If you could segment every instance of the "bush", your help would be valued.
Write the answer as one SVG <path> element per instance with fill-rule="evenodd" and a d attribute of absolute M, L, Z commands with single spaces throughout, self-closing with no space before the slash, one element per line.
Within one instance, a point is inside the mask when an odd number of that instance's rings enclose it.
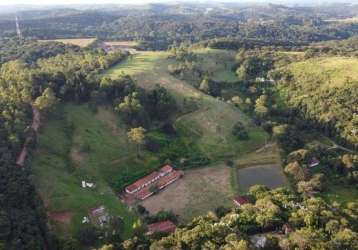
<path fill-rule="evenodd" d="M 161 221 L 169 220 L 173 222 L 173 223 L 177 223 L 178 221 L 178 219 L 176 215 L 171 211 L 166 211 L 162 210 L 164 211 L 160 211 L 155 215 L 151 216 L 147 218 L 147 223 L 153 223 Z"/>
<path fill-rule="evenodd" d="M 167 122 L 162 126 L 161 131 L 166 134 L 171 136 L 175 136 L 176 135 L 176 131 L 173 125 L 171 124 L 173 123 Z"/>
<path fill-rule="evenodd" d="M 149 151 L 154 152 L 159 152 L 160 148 L 161 148 L 160 145 L 161 147 L 160 143 L 153 140 L 146 140 L 145 144 L 145 148 Z"/>
<path fill-rule="evenodd" d="M 235 124 L 233 128 L 232 133 L 236 138 L 245 140 L 249 138 L 248 133 L 244 125 L 240 122 L 239 122 Z"/>
<path fill-rule="evenodd" d="M 149 214 L 149 213 L 145 207 L 139 204 L 138 206 L 137 204 L 137 212 L 141 215 L 145 215 Z"/>
<path fill-rule="evenodd" d="M 220 218 L 224 216 L 231 211 L 230 209 L 223 206 L 220 206 L 215 209 L 215 214 L 218 215 L 216 216 Z"/>
<path fill-rule="evenodd" d="M 86 225 L 81 228 L 78 234 L 78 240 L 84 245 L 89 246 L 95 244 L 97 241 L 99 236 L 99 232 L 96 227 L 95 227 L 92 225 Z"/>

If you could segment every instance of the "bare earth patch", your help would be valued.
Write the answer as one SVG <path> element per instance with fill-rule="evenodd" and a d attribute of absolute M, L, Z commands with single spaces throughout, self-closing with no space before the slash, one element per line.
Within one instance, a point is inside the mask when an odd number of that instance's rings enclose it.
<path fill-rule="evenodd" d="M 48 214 L 48 218 L 53 221 L 55 222 L 62 223 L 67 225 L 70 224 L 72 216 L 72 213 L 70 212 L 49 212 Z"/>
<path fill-rule="evenodd" d="M 81 163 L 85 160 L 85 156 L 81 151 L 81 150 L 75 147 L 74 146 L 71 150 L 70 155 L 71 155 L 71 159 L 76 163 Z"/>
<path fill-rule="evenodd" d="M 193 217 L 207 213 L 208 211 L 212 211 L 219 206 L 232 206 L 232 193 L 230 183 L 230 167 L 220 165 L 198 169 L 186 171 L 182 178 L 169 186 L 164 190 L 157 194 L 147 199 L 141 203 L 152 214 L 153 214 L 161 210 L 170 210 L 179 215 L 179 220 L 183 222 L 189 222 Z"/>
<path fill-rule="evenodd" d="M 88 46 L 88 45 L 92 43 L 97 39 L 95 38 L 71 38 L 67 39 L 63 39 L 45 40 L 39 40 L 39 42 L 53 42 L 51 41 L 60 42 L 66 44 L 76 45 L 83 48 Z"/>

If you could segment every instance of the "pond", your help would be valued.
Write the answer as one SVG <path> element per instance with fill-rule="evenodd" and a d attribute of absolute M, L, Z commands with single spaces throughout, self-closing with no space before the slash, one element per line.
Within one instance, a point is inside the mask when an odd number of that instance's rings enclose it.
<path fill-rule="evenodd" d="M 261 184 L 259 185 L 264 185 L 270 188 L 275 188 L 283 186 L 286 184 L 286 179 L 284 174 L 280 166 L 273 164 L 268 164 L 266 165 L 259 165 L 253 166 L 238 170 L 238 176 L 239 184 L 240 188 L 244 191 L 248 191 L 251 186 Z"/>

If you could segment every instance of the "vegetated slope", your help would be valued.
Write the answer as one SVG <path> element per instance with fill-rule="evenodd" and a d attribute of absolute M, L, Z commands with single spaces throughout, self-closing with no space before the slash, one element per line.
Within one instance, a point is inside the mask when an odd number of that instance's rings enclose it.
<path fill-rule="evenodd" d="M 69 104 L 59 108 L 57 118 L 46 122 L 40 134 L 38 149 L 34 155 L 33 168 L 35 183 L 43 198 L 51 217 L 57 213 L 69 213 L 72 218 L 69 225 L 65 223 L 54 223 L 58 232 L 72 235 L 78 232 L 83 216 L 88 216 L 89 209 L 102 205 L 113 215 L 120 215 L 124 220 L 124 230 L 121 236 L 129 237 L 135 215 L 129 212 L 125 206 L 119 200 L 112 188 L 116 189 L 120 181 L 131 181 L 149 170 L 142 167 L 157 167 L 157 163 L 154 158 L 152 164 L 136 159 L 135 148 L 128 144 L 125 130 L 122 130 L 116 116 L 111 115 L 111 111 L 101 108 L 95 113 L 85 105 L 80 106 Z M 92 189 L 80 187 L 82 180 L 96 184 L 96 188 Z M 127 179 L 127 166 L 130 166 Z M 149 157 L 145 158 L 149 161 L 153 159 Z"/>
<path fill-rule="evenodd" d="M 11 60 L 21 59 L 28 63 L 34 63 L 37 59 L 42 58 L 47 58 L 66 53 L 71 52 L 79 51 L 81 49 L 76 46 L 68 44 L 66 45 L 61 43 L 55 42 L 47 42 L 39 43 L 33 40 L 27 39 L 3 39 L 0 38 L 0 64 L 4 63 Z"/>
<path fill-rule="evenodd" d="M 331 136 L 338 135 L 351 144 L 357 145 L 358 141 L 358 136 L 357 132 L 358 124 L 357 108 L 358 98 L 358 59 L 347 57 L 318 57 L 299 62 L 293 63 L 283 68 L 277 70 L 278 76 L 278 86 L 281 92 L 287 97 L 289 104 L 300 109 L 305 117 L 318 121 L 322 129 Z"/>
<path fill-rule="evenodd" d="M 207 95 L 196 89 L 188 83 L 178 79 L 169 74 L 167 68 L 169 64 L 173 63 L 173 59 L 168 59 L 168 53 L 164 52 L 145 52 L 134 56 L 125 62 L 109 70 L 106 75 L 114 78 L 120 74 L 124 73 L 132 75 L 139 85 L 145 88 L 153 88 L 157 83 L 170 91 L 177 100 L 179 105 L 184 106 L 191 101 L 198 109 L 178 117 L 174 124 L 182 136 L 196 138 L 196 143 L 202 152 L 211 160 L 220 160 L 230 158 L 235 158 L 244 153 L 250 152 L 262 146 L 267 136 L 263 130 L 253 124 L 249 118 L 232 105 L 224 102 L 211 96 Z M 233 126 L 239 121 L 246 125 L 249 131 L 249 140 L 236 140 L 231 134 Z"/>

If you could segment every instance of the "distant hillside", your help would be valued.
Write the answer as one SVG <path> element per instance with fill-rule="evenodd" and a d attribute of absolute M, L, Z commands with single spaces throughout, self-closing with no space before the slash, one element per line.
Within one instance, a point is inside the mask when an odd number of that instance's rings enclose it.
<path fill-rule="evenodd" d="M 300 109 L 305 117 L 317 121 L 321 124 L 323 131 L 332 135 L 338 135 L 350 143 L 356 145 L 358 144 L 358 136 L 357 132 L 358 124 L 357 106 L 358 100 L 358 58 L 342 57 L 318 57 L 299 62 L 293 63 L 285 67 L 275 71 L 275 75 L 276 79 L 280 79 L 278 85 L 281 92 L 287 99 L 289 104 Z"/>

